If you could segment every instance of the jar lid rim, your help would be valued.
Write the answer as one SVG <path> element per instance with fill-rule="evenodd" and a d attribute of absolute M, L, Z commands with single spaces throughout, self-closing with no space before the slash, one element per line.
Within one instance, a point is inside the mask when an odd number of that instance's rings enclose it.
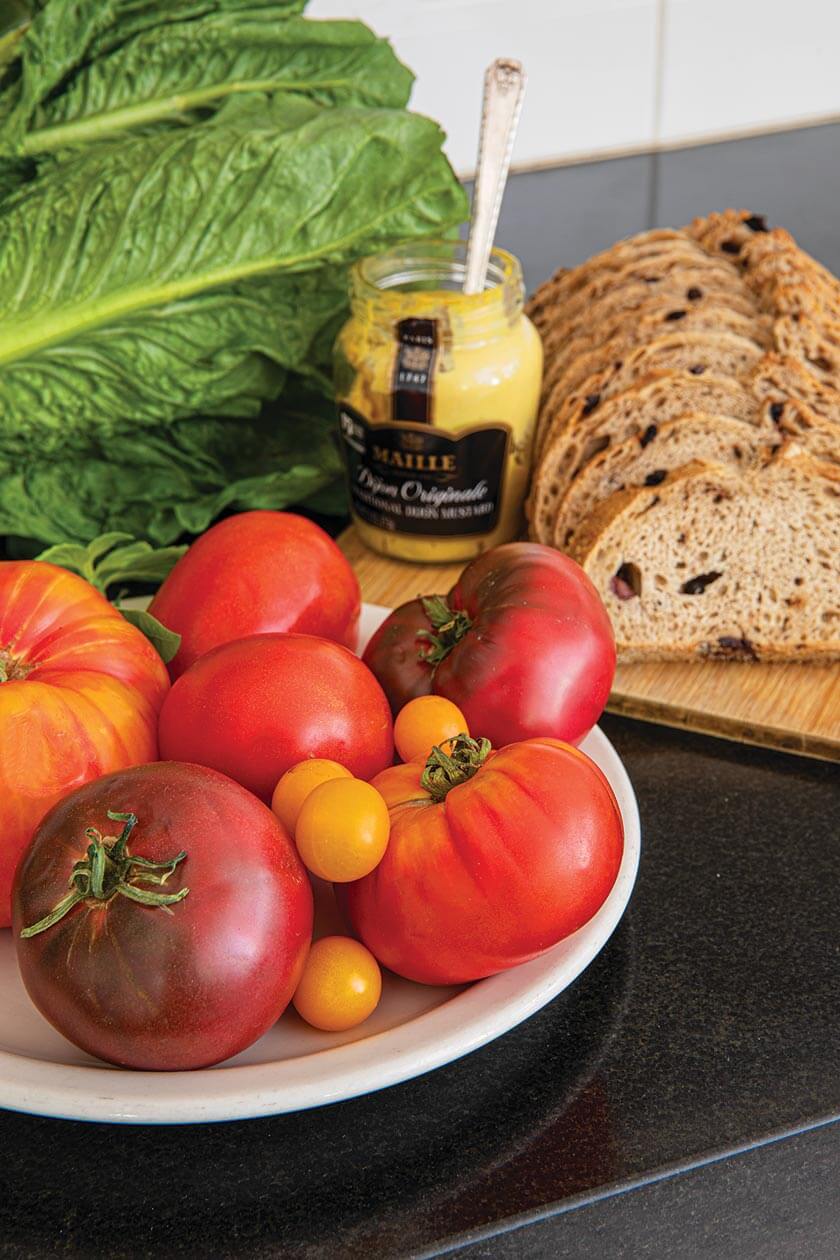
<path fill-rule="evenodd" d="M 455 282 L 451 290 L 465 302 L 483 303 L 487 294 L 511 285 L 518 288 L 523 285 L 521 266 L 514 254 L 496 245 L 491 251 L 485 288 L 477 294 L 466 295 L 459 290 L 466 268 L 466 242 L 462 240 L 445 240 L 435 239 L 408 242 L 359 260 L 352 266 L 352 283 L 358 294 L 373 298 L 386 295 L 395 290 L 405 291 L 405 286 L 418 281 L 433 280 L 439 276 Z"/>

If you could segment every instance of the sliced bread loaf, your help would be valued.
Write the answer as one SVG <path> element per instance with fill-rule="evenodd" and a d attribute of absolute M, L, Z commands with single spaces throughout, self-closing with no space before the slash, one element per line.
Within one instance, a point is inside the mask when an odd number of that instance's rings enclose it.
<path fill-rule="evenodd" d="M 557 331 L 603 319 L 611 312 L 638 308 L 667 292 L 675 308 L 691 306 L 710 294 L 715 294 L 732 308 L 746 315 L 759 314 L 759 309 L 756 297 L 734 268 L 707 256 L 693 256 L 683 248 L 676 248 L 656 259 L 631 263 L 625 268 L 610 275 L 598 274 L 555 310 L 554 322 L 546 326 L 549 336 Z"/>
<path fill-rule="evenodd" d="M 553 545 L 564 550 L 568 549 L 577 527 L 600 503 L 615 493 L 630 487 L 655 486 L 664 481 L 669 473 L 696 459 L 725 465 L 741 471 L 756 466 L 767 445 L 759 429 L 748 423 L 725 416 L 702 413 L 693 413 L 651 428 L 648 432 L 609 446 L 584 465 L 571 482 L 557 510 L 553 539 Z"/>
<path fill-rule="evenodd" d="M 705 657 L 730 660 L 789 659 L 828 661 L 840 657 L 840 473 L 801 454 L 786 452 L 752 473 L 742 474 L 718 464 L 695 461 L 667 477 L 660 485 L 620 491 L 598 506 L 575 533 L 571 551 L 595 585 L 611 615 L 621 660 Z"/>
<path fill-rule="evenodd" d="M 747 338 L 766 348 L 771 346 L 772 321 L 768 316 L 746 317 L 718 303 L 701 301 L 690 308 L 675 306 L 667 298 L 658 305 L 635 314 L 632 319 L 619 317 L 596 328 L 583 330 L 558 348 L 548 357 L 542 396 L 547 397 L 566 369 L 581 357 L 612 342 L 613 348 L 625 352 L 675 332 L 724 332 Z"/>
<path fill-rule="evenodd" d="M 606 324 L 611 326 L 628 325 L 666 307 L 671 316 L 670 322 L 677 325 L 686 317 L 678 312 L 696 311 L 713 305 L 749 319 L 760 317 L 761 312 L 750 294 L 720 287 L 713 281 L 701 284 L 697 282 L 704 273 L 693 271 L 663 276 L 662 281 L 652 285 L 631 283 L 596 299 L 582 311 L 564 320 L 559 320 L 543 331 L 545 353 L 550 357 L 557 348 L 562 349 L 570 339 L 593 331 L 598 332 Z"/>
<path fill-rule="evenodd" d="M 771 435 L 774 427 L 760 413 L 755 397 L 731 378 L 672 373 L 650 377 L 628 390 L 594 406 L 583 404 L 554 418 L 532 486 L 528 510 L 532 534 L 537 541 L 550 542 L 553 536 L 556 512 L 570 482 L 588 460 L 614 443 L 656 431 L 658 425 L 699 411 L 729 416 L 762 427 Z"/>
<path fill-rule="evenodd" d="M 534 292 L 528 304 L 527 313 L 537 322 L 542 319 L 543 314 L 564 301 L 590 278 L 595 273 L 602 270 L 607 272 L 619 269 L 632 259 L 644 257 L 652 258 L 663 252 L 667 252 L 675 242 L 684 242 L 689 239 L 681 229 L 655 229 L 619 241 L 603 251 L 594 255 L 575 268 L 558 270 Z M 703 250 L 698 247 L 698 256 Z"/>
<path fill-rule="evenodd" d="M 629 388 L 643 378 L 654 373 L 682 371 L 697 376 L 707 374 L 747 379 L 763 358 L 763 349 L 757 343 L 732 333 L 672 333 L 625 353 L 611 343 L 576 360 L 556 384 L 544 404 L 541 415 L 547 422 L 538 430 L 537 455 L 541 452 L 549 417 L 558 413 L 561 407 L 595 405 Z"/>

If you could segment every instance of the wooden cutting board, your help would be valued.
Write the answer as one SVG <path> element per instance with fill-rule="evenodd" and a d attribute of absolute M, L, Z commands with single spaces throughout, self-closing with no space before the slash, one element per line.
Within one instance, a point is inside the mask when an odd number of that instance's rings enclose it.
<path fill-rule="evenodd" d="M 623 715 L 833 761 L 840 761 L 840 666 L 830 666 L 703 662 L 673 663 L 659 662 L 619 666 L 607 709 Z M 385 559 L 365 548 L 351 527 L 340 537 L 339 543 L 358 574 L 365 601 L 394 607 L 421 594 L 444 593 L 453 585 L 463 565 L 418 565 Z"/>

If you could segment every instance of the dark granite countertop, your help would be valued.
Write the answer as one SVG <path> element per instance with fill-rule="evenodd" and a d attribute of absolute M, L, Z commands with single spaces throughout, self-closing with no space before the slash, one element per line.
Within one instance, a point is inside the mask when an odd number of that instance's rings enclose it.
<path fill-rule="evenodd" d="M 639 798 L 644 842 L 638 882 L 628 913 L 607 948 L 567 992 L 509 1035 L 445 1069 L 378 1094 L 295 1116 L 181 1129 L 84 1125 L 0 1112 L 0 1257 L 377 1257 L 424 1256 L 451 1250 L 474 1257 L 769 1258 L 840 1255 L 840 1071 L 840 775 L 838 767 L 607 717 L 603 726 L 625 761 Z M 829 179 L 836 179 L 839 128 L 827 128 L 517 178 L 508 199 L 502 241 L 523 255 L 531 284 L 561 261 L 572 262 L 624 233 L 728 204 L 745 204 L 788 226 L 830 265 L 840 263 Z"/>
<path fill-rule="evenodd" d="M 840 1114 L 838 1062 L 840 783 L 837 767 L 607 717 L 604 724 L 635 782 L 643 825 L 643 855 L 632 905 L 611 943 L 573 987 L 523 1026 L 459 1063 L 382 1093 L 300 1115 L 195 1128 L 99 1127 L 0 1112 L 0 1256 L 385 1257 L 428 1254 L 470 1242 L 473 1255 L 794 1256 L 796 1239 L 825 1231 L 825 1248 L 808 1244 L 812 1257 L 838 1254 L 840 1224 L 827 1207 L 840 1179 L 840 1125 L 782 1144 L 791 1169 L 776 1148 L 724 1158 L 782 1135 L 814 1128 Z M 651 1182 L 713 1161 L 724 1161 L 661 1186 Z M 803 1186 L 813 1194 L 822 1187 L 803 1223 Z M 738 1247 L 727 1245 L 719 1230 L 737 1229 Z"/>

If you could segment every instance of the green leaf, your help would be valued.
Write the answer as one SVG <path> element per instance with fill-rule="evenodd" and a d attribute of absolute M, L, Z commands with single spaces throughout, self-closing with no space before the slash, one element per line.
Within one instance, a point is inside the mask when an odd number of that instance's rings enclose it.
<path fill-rule="evenodd" d="M 120 529 L 158 544 L 170 544 L 185 532 L 200 533 L 224 510 L 281 509 L 302 501 L 341 478 L 342 467 L 335 438 L 334 406 L 329 399 L 297 384 L 290 384 L 280 401 L 272 404 L 261 417 L 247 421 L 195 417 L 158 430 L 138 431 L 92 443 L 85 455 L 0 461 L 0 532 L 39 538 L 45 543 L 80 542 Z"/>
<path fill-rule="evenodd" d="M 20 79 L 0 97 L 0 133 L 10 152 L 19 143 L 36 110 L 78 67 L 106 54 L 133 37 L 151 29 L 164 29 L 168 23 L 199 19 L 220 10 L 230 12 L 262 10 L 270 20 L 279 20 L 301 12 L 306 0 L 275 0 L 271 3 L 262 3 L 258 0 L 49 0 L 48 4 L 40 0 L 28 8 L 38 10 L 17 49 L 22 68 Z"/>
<path fill-rule="evenodd" d="M 20 49 L 19 47 L 30 25 L 32 16 L 30 9 L 20 0 L 5 0 L 0 9 L 0 77 L 12 61 L 18 58 Z"/>
<path fill-rule="evenodd" d="M 128 129 L 174 119 L 185 120 L 196 110 L 212 108 L 232 95 L 255 92 L 303 94 L 319 105 L 355 104 L 399 108 L 407 103 L 413 77 L 385 42 L 360 23 L 313 21 L 295 17 L 279 23 L 271 11 L 258 8 L 235 13 L 222 11 L 197 20 L 151 28 L 81 68 L 65 91 L 39 107 L 21 149 L 30 154 L 105 138 Z"/>
<path fill-rule="evenodd" d="M 37 556 L 37 560 L 49 562 L 79 574 L 105 595 L 113 585 L 136 581 L 161 583 L 187 549 L 183 546 L 155 549 L 148 542 L 135 539 L 133 535 L 119 531 L 112 531 L 99 536 L 86 545 L 63 543 L 52 546 Z"/>
<path fill-rule="evenodd" d="M 281 390 L 284 366 L 301 366 L 313 338 L 340 306 L 333 272 L 322 270 L 404 239 L 438 233 L 465 216 L 465 198 L 440 150 L 442 134 L 433 121 L 403 112 L 336 107 L 289 131 L 278 132 L 269 115 L 263 128 L 214 125 L 158 134 L 91 148 L 11 194 L 4 206 L 0 261 L 0 454 L 51 453 L 145 425 L 152 426 L 195 411 L 247 415 Z"/>
<path fill-rule="evenodd" d="M 181 642 L 181 635 L 168 629 L 150 613 L 146 610 L 134 609 L 120 607 L 121 614 L 148 638 L 158 652 L 165 664 L 169 663 L 178 652 Z"/>

